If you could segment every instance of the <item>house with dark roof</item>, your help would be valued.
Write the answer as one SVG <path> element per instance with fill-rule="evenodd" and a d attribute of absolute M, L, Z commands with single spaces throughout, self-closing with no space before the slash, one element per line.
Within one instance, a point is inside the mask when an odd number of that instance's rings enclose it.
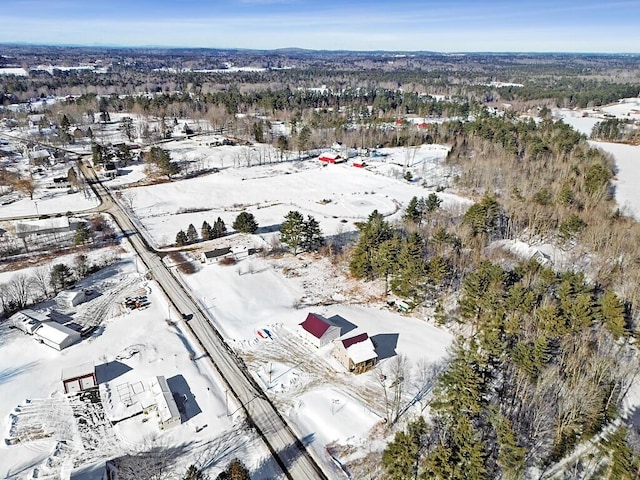
<path fill-rule="evenodd" d="M 212 264 L 219 260 L 223 259 L 221 258 L 232 257 L 234 254 L 229 246 L 228 247 L 220 248 L 208 251 L 204 251 L 201 255 L 201 259 L 202 263 L 208 264 Z"/>
<path fill-rule="evenodd" d="M 334 356 L 347 370 L 358 374 L 366 371 L 372 368 L 377 364 L 378 358 L 374 345 L 370 337 L 365 332 L 361 334 L 334 342 Z"/>
<path fill-rule="evenodd" d="M 336 340 L 341 334 L 341 328 L 329 320 L 319 314 L 309 313 L 304 321 L 298 325 L 298 333 L 307 341 L 316 347 L 320 348 Z"/>

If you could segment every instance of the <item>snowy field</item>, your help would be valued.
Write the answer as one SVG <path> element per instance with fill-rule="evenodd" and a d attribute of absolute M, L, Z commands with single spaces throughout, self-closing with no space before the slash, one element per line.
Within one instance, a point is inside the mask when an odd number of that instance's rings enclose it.
<path fill-rule="evenodd" d="M 447 172 L 441 164 L 448 151 L 446 147 L 430 145 L 414 149 L 383 149 L 384 156 L 365 159 L 366 168 L 355 168 L 349 163 L 327 165 L 314 159 L 232 168 L 235 160 L 240 165 L 245 147 L 215 147 L 210 153 L 190 151 L 190 156 L 205 156 L 208 166 L 218 168 L 220 172 L 186 180 L 123 190 L 124 203 L 131 207 L 156 245 L 163 246 L 173 243 L 177 232 L 192 223 L 198 229 L 206 219 L 211 225 L 219 215 L 229 228 L 242 209 L 252 212 L 260 227 L 259 233 L 271 232 L 278 229 L 289 210 L 298 210 L 304 215 L 312 215 L 318 220 L 325 235 L 329 236 L 355 230 L 354 222 L 362 221 L 375 209 L 392 219 L 398 217 L 402 209 L 413 196 L 426 196 L 434 190 L 421 185 L 439 185 L 447 181 Z M 471 204 L 469 200 L 442 191 L 443 208 L 464 208 Z M 411 171 L 414 179 L 410 182 L 401 179 L 405 171 Z M 126 184 L 126 177 L 118 177 L 113 184 Z M 272 151 L 270 155 L 275 160 L 277 152 Z M 133 171 L 131 181 L 139 177 Z M 177 154 L 187 156 L 186 151 Z M 260 146 L 266 150 L 271 147 Z"/>
<path fill-rule="evenodd" d="M 615 180 L 615 197 L 618 204 L 636 219 L 640 221 L 640 192 L 637 187 L 640 182 L 640 146 L 635 146 L 608 142 L 590 141 L 590 144 L 603 150 L 613 156 L 618 170 Z M 605 114 L 619 118 L 640 121 L 640 98 L 627 98 L 617 103 L 603 107 L 597 110 L 588 109 L 580 110 L 559 109 L 554 111 L 554 115 L 560 118 L 579 132 L 589 136 L 595 124 L 604 120 Z"/>

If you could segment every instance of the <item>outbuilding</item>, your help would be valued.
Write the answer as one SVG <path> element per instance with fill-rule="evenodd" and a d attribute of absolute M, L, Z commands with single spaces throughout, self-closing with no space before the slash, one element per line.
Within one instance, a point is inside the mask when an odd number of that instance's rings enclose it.
<path fill-rule="evenodd" d="M 96 294 L 94 290 L 86 288 L 80 288 L 78 289 L 74 289 L 61 292 L 58 296 L 67 306 L 71 307 L 75 307 L 80 304 L 85 302 L 93 298 Z"/>
<path fill-rule="evenodd" d="M 41 343 L 45 344 L 57 350 L 62 350 L 79 341 L 81 337 L 80 333 L 53 321 L 48 321 L 40 324 L 35 330 L 33 334 L 36 339 Z"/>
<path fill-rule="evenodd" d="M 319 157 L 318 160 L 322 162 L 334 164 L 339 163 L 342 161 L 342 157 L 338 153 L 332 152 L 324 152 L 326 153 L 322 153 Z"/>
<path fill-rule="evenodd" d="M 319 314 L 309 313 L 304 321 L 298 325 L 299 333 L 303 338 L 316 347 L 320 348 L 336 340 L 341 334 L 341 328 Z"/>
<path fill-rule="evenodd" d="M 93 363 L 88 363 L 62 370 L 61 378 L 65 394 L 83 391 L 98 387 L 95 370 Z"/>

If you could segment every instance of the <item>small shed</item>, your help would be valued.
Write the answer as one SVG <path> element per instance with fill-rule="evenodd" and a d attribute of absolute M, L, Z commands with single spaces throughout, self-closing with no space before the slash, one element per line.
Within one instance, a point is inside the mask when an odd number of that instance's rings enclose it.
<path fill-rule="evenodd" d="M 160 428 L 163 430 L 181 424 L 181 417 L 175 401 L 164 376 L 156 376 L 151 382 L 150 389 L 154 397 L 157 410 L 157 414 Z"/>
<path fill-rule="evenodd" d="M 98 387 L 95 371 L 95 367 L 93 363 L 87 363 L 77 366 L 62 370 L 61 378 L 65 394 L 66 393 L 73 393 L 87 390 Z"/>
<path fill-rule="evenodd" d="M 77 332 L 67 327 L 52 321 L 48 321 L 40 324 L 35 330 L 33 334 L 36 339 L 41 343 L 45 344 L 57 350 L 62 350 L 79 341 L 81 337 L 79 332 Z"/>
<path fill-rule="evenodd" d="M 221 259 L 227 257 L 233 256 L 233 253 L 230 247 L 226 247 L 224 248 L 220 248 L 208 251 L 202 252 L 201 259 L 202 263 L 208 264 L 212 264 Z"/>
<path fill-rule="evenodd" d="M 309 313 L 304 321 L 299 324 L 299 333 L 303 338 L 313 345 L 318 348 L 322 347 L 334 341 L 341 335 L 341 328 L 319 314 Z"/>
<path fill-rule="evenodd" d="M 372 368 L 377 364 L 378 356 L 375 350 L 375 346 L 366 333 L 363 333 L 346 339 L 335 341 L 334 356 L 348 371 L 360 374 Z"/>

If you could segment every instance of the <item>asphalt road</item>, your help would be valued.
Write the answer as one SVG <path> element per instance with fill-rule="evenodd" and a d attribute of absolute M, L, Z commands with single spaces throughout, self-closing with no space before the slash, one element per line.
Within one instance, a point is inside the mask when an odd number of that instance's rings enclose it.
<path fill-rule="evenodd" d="M 96 194 L 102 201 L 104 210 L 112 215 L 153 277 L 158 283 L 174 307 L 179 312 L 193 316 L 185 324 L 193 333 L 226 383 L 229 391 L 237 400 L 246 413 L 248 420 L 259 433 L 287 478 L 295 480 L 310 479 L 328 479 L 322 469 L 279 413 L 247 370 L 243 362 L 224 341 L 197 303 L 163 263 L 160 257 L 154 253 L 127 214 L 113 199 L 110 193 L 98 180 L 92 169 L 82 165 L 81 170 L 93 187 Z"/>

